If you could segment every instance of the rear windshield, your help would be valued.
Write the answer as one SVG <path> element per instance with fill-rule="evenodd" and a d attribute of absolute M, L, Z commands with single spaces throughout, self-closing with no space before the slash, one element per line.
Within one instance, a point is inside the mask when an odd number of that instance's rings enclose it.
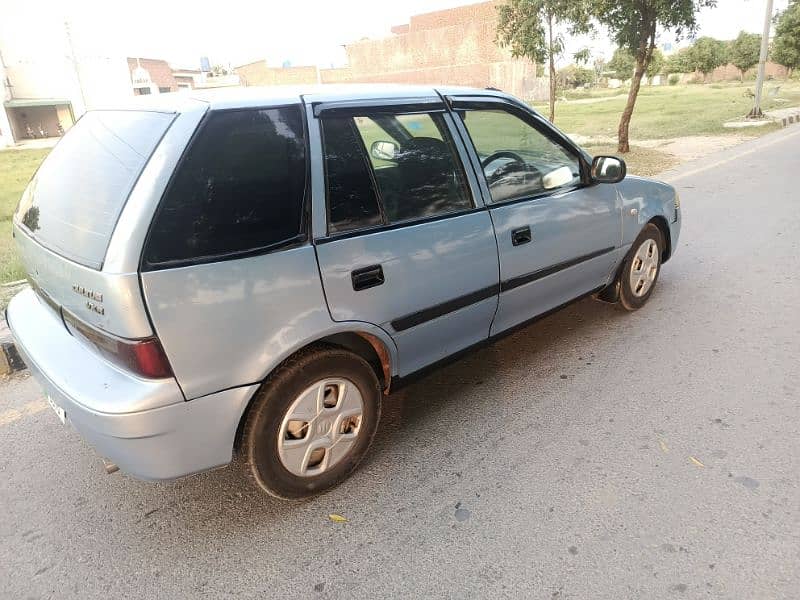
<path fill-rule="evenodd" d="M 110 238 L 120 213 L 135 182 L 153 151 L 173 119 L 173 114 L 139 111 L 90 111 L 84 115 L 56 146 L 41 165 L 22 197 L 16 215 L 17 221 L 41 244 L 66 258 L 95 269 L 101 268 Z"/>

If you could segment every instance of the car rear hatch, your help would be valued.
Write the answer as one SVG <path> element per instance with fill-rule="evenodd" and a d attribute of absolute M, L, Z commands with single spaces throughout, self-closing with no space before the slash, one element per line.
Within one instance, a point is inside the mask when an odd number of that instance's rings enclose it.
<path fill-rule="evenodd" d="M 138 273 L 109 273 L 102 269 L 111 237 L 124 206 L 142 171 L 175 117 L 175 113 L 146 110 L 111 110 L 87 112 L 48 155 L 25 190 L 14 217 L 14 236 L 32 286 L 44 304 L 54 311 L 66 329 L 111 362 L 139 376 L 155 378 L 172 376 L 158 340 L 154 338 L 140 290 Z"/>

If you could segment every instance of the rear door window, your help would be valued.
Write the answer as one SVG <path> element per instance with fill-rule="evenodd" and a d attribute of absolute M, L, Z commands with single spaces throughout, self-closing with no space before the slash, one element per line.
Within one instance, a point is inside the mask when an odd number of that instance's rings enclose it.
<path fill-rule="evenodd" d="M 351 118 L 322 119 L 321 125 L 325 149 L 329 220 L 329 233 L 335 233 L 359 229 L 382 224 L 383 220 L 377 197 L 374 182 L 363 146 L 354 122 Z"/>
<path fill-rule="evenodd" d="M 16 221 L 42 245 L 75 262 L 96 269 L 101 268 L 111 235 L 129 194 L 147 161 L 174 118 L 173 114 L 142 111 L 90 111 L 85 114 L 54 148 L 40 167 L 23 195 L 17 210 Z"/>
<path fill-rule="evenodd" d="M 160 268 L 260 253 L 302 239 L 304 229 L 304 201 L 306 181 L 306 147 L 301 110 L 299 105 L 267 109 L 223 111 L 210 115 L 189 149 L 166 193 L 152 225 L 145 251 L 144 268 Z"/>
<path fill-rule="evenodd" d="M 381 224 L 395 224 L 462 212 L 474 207 L 462 166 L 442 113 L 393 114 L 382 112 L 376 115 L 323 117 L 322 124 L 328 185 L 329 232 L 339 232 Z"/>

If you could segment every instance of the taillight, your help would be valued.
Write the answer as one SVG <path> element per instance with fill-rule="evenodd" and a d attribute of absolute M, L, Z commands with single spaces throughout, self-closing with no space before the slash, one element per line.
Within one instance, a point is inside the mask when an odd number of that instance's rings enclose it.
<path fill-rule="evenodd" d="M 63 317 L 68 329 L 74 336 L 82 339 L 94 347 L 109 361 L 142 377 L 155 379 L 169 377 L 173 375 L 169 362 L 158 339 L 154 337 L 134 340 L 120 338 L 94 328 L 84 323 L 67 311 L 63 309 Z"/>

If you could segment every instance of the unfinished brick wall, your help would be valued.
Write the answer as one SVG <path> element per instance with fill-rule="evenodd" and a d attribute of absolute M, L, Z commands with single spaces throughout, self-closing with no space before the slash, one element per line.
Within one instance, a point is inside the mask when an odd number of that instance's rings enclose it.
<path fill-rule="evenodd" d="M 536 66 L 528 60 L 512 58 L 509 53 L 495 43 L 497 20 L 496 0 L 412 16 L 408 25 L 393 28 L 395 35 L 383 39 L 359 41 L 346 46 L 352 81 L 456 85 L 483 87 L 496 87 L 517 95 L 528 97 L 541 94 L 545 87 L 536 77 Z"/>
<path fill-rule="evenodd" d="M 732 64 L 727 64 L 716 69 L 708 76 L 707 81 L 714 81 L 735 80 L 740 79 L 740 70 Z M 781 65 L 771 62 L 767 62 L 765 66 L 765 74 L 767 78 L 784 79 L 787 74 L 786 68 Z M 745 76 L 755 76 L 758 67 L 754 67 L 746 72 Z"/>
<path fill-rule="evenodd" d="M 267 66 L 265 61 L 258 61 L 237 67 L 233 70 L 239 77 L 242 85 L 251 86 L 288 85 L 317 83 L 317 69 L 313 66 L 305 66 L 281 68 L 272 68 Z"/>
<path fill-rule="evenodd" d="M 362 82 L 446 85 L 461 85 L 475 87 L 494 87 L 528 99 L 547 97 L 547 81 L 536 77 L 536 66 L 526 59 L 513 59 L 510 54 L 495 43 L 498 1 L 485 2 L 412 16 L 408 24 L 392 27 L 393 35 L 383 39 L 358 41 L 346 46 L 349 67 L 339 69 L 320 69 L 319 80 L 324 83 Z M 244 85 L 267 85 L 317 83 L 317 70 L 313 67 L 268 68 L 264 60 L 235 68 Z"/>

